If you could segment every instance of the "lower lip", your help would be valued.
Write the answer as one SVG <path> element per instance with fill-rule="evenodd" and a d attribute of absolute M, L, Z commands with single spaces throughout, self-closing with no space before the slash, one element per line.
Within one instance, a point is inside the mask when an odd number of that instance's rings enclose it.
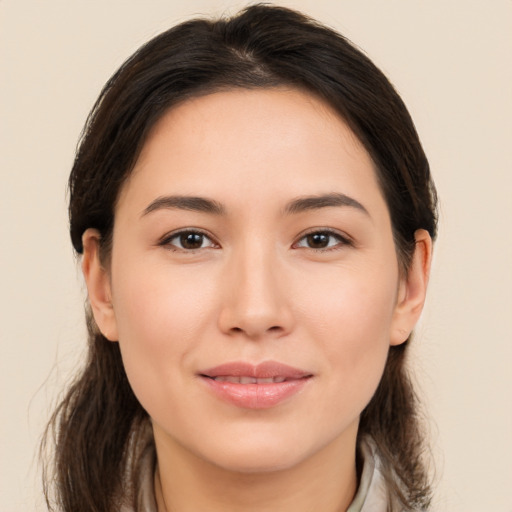
<path fill-rule="evenodd" d="M 228 382 L 217 381 L 211 378 L 206 377 L 202 377 L 202 379 L 214 393 L 218 397 L 238 407 L 249 409 L 265 409 L 277 406 L 302 390 L 310 378 L 295 379 L 278 383 L 252 384 L 243 384 Z"/>

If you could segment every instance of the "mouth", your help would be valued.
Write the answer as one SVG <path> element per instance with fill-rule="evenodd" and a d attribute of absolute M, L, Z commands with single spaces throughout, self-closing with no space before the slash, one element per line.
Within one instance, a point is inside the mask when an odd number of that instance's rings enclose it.
<path fill-rule="evenodd" d="M 224 376 L 208 377 L 218 382 L 229 382 L 241 384 L 268 384 L 285 382 L 287 379 L 283 376 L 278 376 L 266 378 L 257 378 L 249 376 L 235 376 L 228 375 Z"/>
<path fill-rule="evenodd" d="M 198 375 L 217 398 L 241 408 L 252 409 L 264 409 L 274 407 L 289 400 L 303 390 L 314 374 L 274 361 L 269 361 L 254 365 L 243 362 L 228 363 L 200 372 Z"/>

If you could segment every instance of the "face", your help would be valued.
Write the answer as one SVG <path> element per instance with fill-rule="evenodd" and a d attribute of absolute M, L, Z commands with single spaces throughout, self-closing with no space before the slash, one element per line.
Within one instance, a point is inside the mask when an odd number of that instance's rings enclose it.
<path fill-rule="evenodd" d="M 227 469 L 242 471 L 265 471 L 291 467 L 329 449 L 353 451 L 359 416 L 375 391 L 383 371 L 390 343 L 399 343 L 408 336 L 402 313 L 407 284 L 400 279 L 388 210 L 377 182 L 372 160 L 346 124 L 324 102 L 296 90 L 274 89 L 221 92 L 190 100 L 170 110 L 153 129 L 131 175 L 121 191 L 116 208 L 112 253 L 104 295 L 111 308 L 104 315 L 93 302 L 97 323 L 108 338 L 119 341 L 126 372 L 136 396 L 152 418 L 157 446 L 182 452 Z"/>

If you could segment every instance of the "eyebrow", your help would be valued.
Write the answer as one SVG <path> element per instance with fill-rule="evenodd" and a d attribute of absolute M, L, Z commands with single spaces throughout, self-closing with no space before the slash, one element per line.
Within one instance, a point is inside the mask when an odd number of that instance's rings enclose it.
<path fill-rule="evenodd" d="M 320 195 L 300 197 L 288 203 L 284 210 L 286 214 L 295 214 L 310 210 L 315 210 L 330 207 L 349 207 L 354 208 L 370 216 L 368 210 L 358 201 L 342 193 L 330 193 Z"/>
<path fill-rule="evenodd" d="M 176 209 L 221 215 L 225 214 L 225 209 L 221 204 L 213 200 L 201 197 L 189 196 L 174 195 L 172 196 L 163 196 L 159 197 L 150 203 L 144 210 L 141 216 L 145 216 L 152 212 L 163 209 Z"/>
<path fill-rule="evenodd" d="M 224 215 L 226 211 L 223 205 L 217 201 L 201 197 L 174 195 L 172 196 L 163 196 L 159 197 L 150 203 L 143 211 L 141 216 L 147 215 L 155 211 L 163 209 L 178 209 L 218 215 Z M 285 214 L 295 214 L 310 210 L 315 210 L 330 207 L 352 207 L 370 216 L 366 208 L 358 201 L 344 194 L 338 193 L 329 193 L 320 195 L 300 197 L 289 202 L 284 209 Z"/>

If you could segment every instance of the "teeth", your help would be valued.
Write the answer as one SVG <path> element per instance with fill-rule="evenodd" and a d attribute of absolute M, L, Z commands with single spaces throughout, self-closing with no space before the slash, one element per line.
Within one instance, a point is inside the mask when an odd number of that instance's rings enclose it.
<path fill-rule="evenodd" d="M 248 377 L 242 377 L 244 376 L 240 377 L 239 382 L 242 384 L 255 384 L 257 383 L 257 379 L 256 378 Z"/>
<path fill-rule="evenodd" d="M 287 379 L 284 377 L 280 376 L 265 378 L 256 378 L 248 376 L 218 376 L 213 379 L 218 382 L 226 382 L 244 384 L 263 384 L 282 383 Z"/>

